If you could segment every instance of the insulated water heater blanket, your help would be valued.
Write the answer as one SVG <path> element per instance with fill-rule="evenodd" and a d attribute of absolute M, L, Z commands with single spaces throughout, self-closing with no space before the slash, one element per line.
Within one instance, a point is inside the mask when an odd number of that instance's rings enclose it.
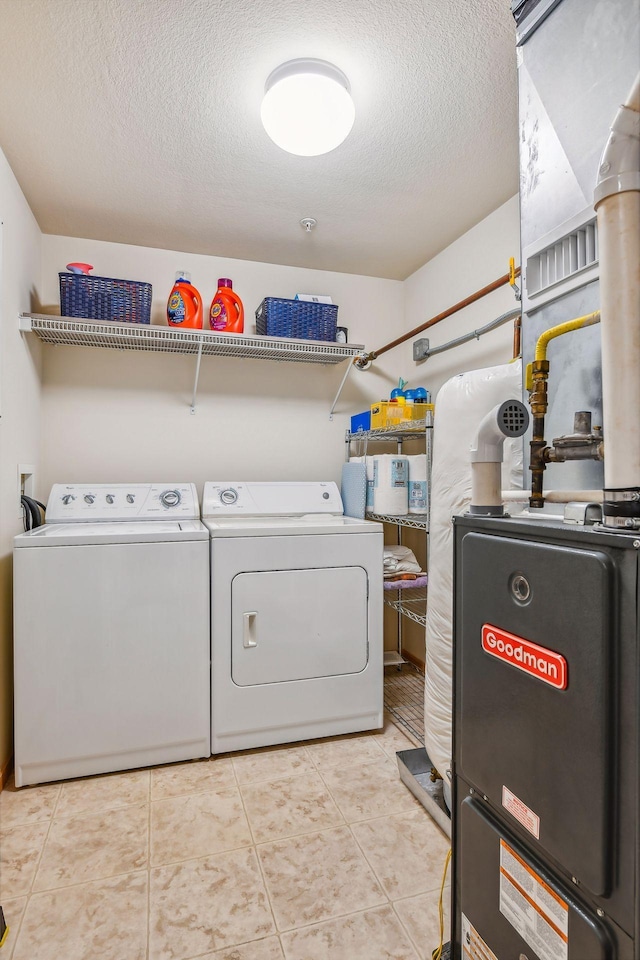
<path fill-rule="evenodd" d="M 498 404 L 509 399 L 522 399 L 522 367 L 519 361 L 465 373 L 448 380 L 437 394 L 434 434 L 428 564 L 429 578 L 429 594 L 426 625 L 425 745 L 428 756 L 446 783 L 450 783 L 452 748 L 452 691 L 453 537 L 452 516 L 467 513 L 471 500 L 471 478 L 470 447 L 483 417 Z M 523 439 L 505 439 L 502 478 L 502 489 L 521 489 L 523 476 Z M 520 509 L 511 503 L 508 512 L 513 513 Z"/>

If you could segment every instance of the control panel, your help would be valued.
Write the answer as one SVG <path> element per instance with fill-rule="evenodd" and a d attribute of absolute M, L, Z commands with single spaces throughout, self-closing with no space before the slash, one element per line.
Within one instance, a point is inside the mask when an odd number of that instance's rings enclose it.
<path fill-rule="evenodd" d="M 215 481 L 204 484 L 202 517 L 229 516 L 299 516 L 309 514 L 325 514 L 342 515 L 343 505 L 337 485 L 333 482 L 257 482 Z"/>
<path fill-rule="evenodd" d="M 173 482 L 157 484 L 55 484 L 52 488 L 47 505 L 46 523 L 83 521 L 88 522 L 110 521 L 157 520 L 172 517 L 183 519 L 199 519 L 199 504 L 195 484 Z"/>

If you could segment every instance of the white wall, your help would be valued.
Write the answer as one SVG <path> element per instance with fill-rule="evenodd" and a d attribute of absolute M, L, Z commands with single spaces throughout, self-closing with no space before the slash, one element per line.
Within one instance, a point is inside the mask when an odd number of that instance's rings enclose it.
<path fill-rule="evenodd" d="M 17 464 L 35 463 L 38 479 L 36 495 L 44 500 L 52 483 L 61 480 L 193 479 L 200 485 L 207 479 L 339 478 L 348 417 L 388 393 L 400 374 L 415 384 L 424 383 L 435 394 L 442 383 L 457 372 L 511 359 L 512 325 L 418 366 L 412 361 L 411 342 L 388 353 L 365 372 L 354 370 L 332 422 L 327 413 L 346 368 L 217 358 L 203 359 L 197 414 L 188 413 L 196 361 L 189 357 L 39 345 L 34 337 L 21 338 L 16 327 L 20 310 L 56 312 L 59 301 L 57 273 L 72 259 L 93 262 L 96 274 L 150 281 L 154 286 L 153 322 L 163 322 L 166 300 L 176 269 L 188 269 L 208 304 L 219 276 L 230 276 L 248 311 L 247 333 L 253 330 L 253 311 L 265 295 L 292 296 L 297 292 L 329 293 L 340 306 L 339 323 L 349 328 L 350 339 L 374 350 L 506 272 L 509 258 L 519 250 L 517 197 L 512 199 L 403 282 L 200 256 L 62 237 L 42 236 L 6 161 L 0 153 L 0 216 L 3 220 L 0 463 L 0 768 L 11 753 L 11 538 L 22 529 L 17 502 Z M 515 305 L 508 286 L 428 331 L 433 346 L 477 327 Z M 420 657 L 421 631 L 417 632 L 413 653 Z"/>
<path fill-rule="evenodd" d="M 203 359 L 196 415 L 190 416 L 189 405 L 195 369 L 195 358 L 70 347 L 44 348 L 43 487 L 60 480 L 175 479 L 193 479 L 200 485 L 206 478 L 289 479 L 338 478 L 344 454 L 343 435 L 350 416 L 386 394 L 401 376 L 430 388 L 434 397 L 444 380 L 461 371 L 511 359 L 513 325 L 508 324 L 484 338 L 415 365 L 410 342 L 387 353 L 368 372 L 353 370 L 332 422 L 327 414 L 347 366 L 323 366 L 216 358 Z M 163 323 L 167 296 L 177 269 L 189 269 L 207 307 L 220 276 L 230 276 L 245 305 L 247 333 L 253 331 L 253 312 L 264 296 L 292 296 L 297 292 L 329 293 L 340 307 L 338 324 L 349 327 L 349 339 L 374 350 L 507 272 L 509 256 L 519 257 L 518 198 L 514 197 L 403 282 L 62 237 L 44 236 L 42 274 L 43 309 L 48 312 L 58 308 L 58 273 L 70 260 L 86 260 L 95 266 L 94 274 L 150 281 L 154 291 L 152 322 Z M 516 305 L 508 285 L 427 331 L 433 346 L 476 328 Z"/>
<path fill-rule="evenodd" d="M 407 330 L 412 329 L 455 304 L 508 272 L 510 257 L 514 257 L 518 266 L 520 249 L 518 196 L 516 195 L 462 236 L 412 275 L 404 282 L 405 300 L 405 325 Z M 445 380 L 461 372 L 508 361 L 512 358 L 513 338 L 513 323 L 508 323 L 481 338 L 417 364 L 412 360 L 412 341 L 405 347 L 404 368 L 412 371 L 412 383 L 425 385 L 431 390 L 433 399 Z M 506 285 L 419 335 L 428 338 L 432 348 L 474 330 L 518 305 L 510 286 Z"/>
<path fill-rule="evenodd" d="M 396 376 L 397 357 L 390 357 L 366 375 L 354 370 L 332 422 L 328 412 L 346 368 L 345 363 L 333 366 L 203 357 L 196 415 L 189 411 L 195 364 L 193 357 L 70 347 L 44 347 L 43 459 L 45 488 L 57 481 L 184 479 L 201 484 L 207 479 L 339 479 L 344 455 L 344 433 L 350 414 L 367 408 L 379 395 L 386 395 Z M 338 323 L 349 328 L 349 341 L 374 347 L 403 332 L 403 283 L 395 281 L 54 236 L 43 236 L 43 309 L 51 313 L 59 304 L 58 273 L 71 260 L 89 261 L 98 275 L 149 281 L 153 286 L 152 322 L 165 323 L 166 300 L 177 269 L 188 269 L 208 308 L 219 277 L 230 277 L 246 308 L 245 332 L 254 332 L 254 311 L 265 295 L 292 297 L 297 292 L 330 294 L 339 306 Z"/>
<path fill-rule="evenodd" d="M 41 247 L 40 230 L 4 156 L 0 150 L 0 220 L 2 224 L 2 257 L 0 279 L 0 730 L 0 772 L 6 765 L 12 750 L 12 538 L 23 530 L 18 495 L 18 464 L 33 464 L 36 469 L 36 484 L 39 472 L 40 412 L 40 349 L 37 343 L 27 342 L 18 331 L 18 313 L 38 309 Z M 39 499 L 46 495 L 47 489 L 40 483 L 35 492 Z"/>
<path fill-rule="evenodd" d="M 217 358 L 203 359 L 196 416 L 189 413 L 195 358 L 70 347 L 44 347 L 42 471 L 45 489 L 61 480 L 189 479 L 201 486 L 206 479 L 339 479 L 349 415 L 386 395 L 400 376 L 430 388 L 434 397 L 442 383 L 460 371 L 511 360 L 513 327 L 509 324 L 485 337 L 417 365 L 413 362 L 411 341 L 382 356 L 368 371 L 353 370 L 332 422 L 327 414 L 346 368 Z M 373 351 L 507 272 L 509 256 L 519 257 L 518 197 L 514 197 L 406 280 L 401 282 L 53 236 L 43 236 L 43 310 L 53 313 L 59 304 L 58 273 L 71 259 L 92 262 L 95 274 L 151 281 L 154 291 L 152 322 L 164 323 L 166 300 L 177 269 L 189 269 L 207 307 L 220 276 L 229 276 L 245 304 L 247 333 L 253 331 L 253 312 L 264 296 L 292 296 L 297 292 L 329 293 L 339 305 L 339 324 L 349 327 L 349 338 Z M 480 326 L 516 305 L 508 285 L 427 331 L 434 346 Z M 424 658 L 424 630 L 406 622 L 403 645 L 420 660 Z M 394 645 L 392 630 L 387 637 L 387 646 Z M 420 554 L 424 545 L 411 543 Z"/>

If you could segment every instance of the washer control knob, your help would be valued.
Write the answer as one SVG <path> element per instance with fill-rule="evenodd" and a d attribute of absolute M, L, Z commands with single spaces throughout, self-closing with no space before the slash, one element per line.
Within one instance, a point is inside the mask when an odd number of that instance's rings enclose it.
<path fill-rule="evenodd" d="M 327 500 L 330 498 L 330 494 L 327 492 L 323 492 L 322 497 L 323 495 L 323 499 Z"/>
<path fill-rule="evenodd" d="M 93 504 L 95 500 L 95 495 L 91 494 L 86 494 L 84 497 L 84 501 L 88 504 Z"/>
<path fill-rule="evenodd" d="M 107 494 L 106 497 L 106 502 L 109 504 L 113 504 L 114 502 L 114 496 L 110 494 Z"/>
<path fill-rule="evenodd" d="M 179 505 L 181 498 L 180 492 L 177 490 L 166 490 L 161 493 L 160 500 L 164 507 L 169 508 Z"/>
<path fill-rule="evenodd" d="M 232 488 L 228 488 L 221 491 L 220 495 L 220 499 L 223 504 L 227 505 L 231 505 L 236 503 L 238 498 L 238 494 L 236 490 Z"/>
<path fill-rule="evenodd" d="M 135 495 L 133 494 L 126 494 L 126 499 L 128 503 L 133 504 L 135 500 Z"/>
<path fill-rule="evenodd" d="M 75 496 L 70 494 L 65 494 L 67 495 L 63 495 L 62 500 L 65 505 L 68 505 L 71 501 L 75 500 Z"/>

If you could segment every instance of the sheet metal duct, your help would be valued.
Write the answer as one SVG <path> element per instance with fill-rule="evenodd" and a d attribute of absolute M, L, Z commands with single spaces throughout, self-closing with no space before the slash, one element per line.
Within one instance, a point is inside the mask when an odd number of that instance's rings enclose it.
<path fill-rule="evenodd" d="M 593 196 L 601 155 L 616 107 L 625 101 L 637 70 L 640 45 L 640 21 L 637 5 L 626 0 L 520 0 L 511 4 L 517 21 L 518 49 L 521 232 L 523 292 L 523 362 L 532 362 L 537 337 L 548 328 L 599 309 L 599 242 Z M 546 420 L 547 437 L 558 437 L 571 433 L 574 411 L 591 411 L 594 427 L 603 424 L 600 329 L 593 326 L 557 340 L 550 349 L 549 407 Z M 544 485 L 555 490 L 603 488 L 603 465 L 595 460 L 547 465 Z"/>

